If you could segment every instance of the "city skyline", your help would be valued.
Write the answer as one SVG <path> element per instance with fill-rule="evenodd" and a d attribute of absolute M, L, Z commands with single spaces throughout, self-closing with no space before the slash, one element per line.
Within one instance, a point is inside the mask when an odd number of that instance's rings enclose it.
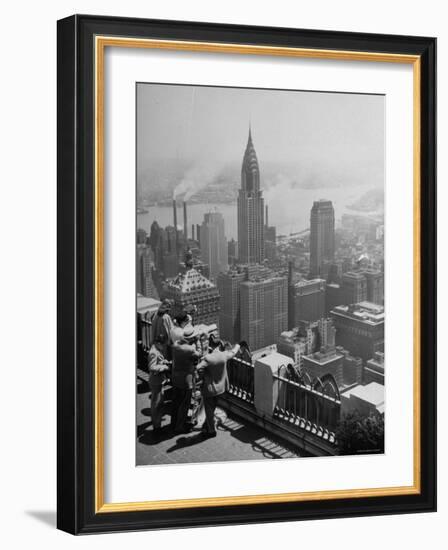
<path fill-rule="evenodd" d="M 352 214 L 324 196 L 307 194 L 307 202 L 303 204 L 304 188 L 293 188 L 294 204 L 308 205 L 308 228 L 284 235 L 278 233 L 278 208 L 271 214 L 271 201 L 292 203 L 289 195 L 266 193 L 261 184 L 265 176 L 263 159 L 248 121 L 245 130 L 246 140 L 240 151 L 238 182 L 233 183 L 233 197 L 211 207 L 206 200 L 207 193 L 218 193 L 227 180 L 210 181 L 208 175 L 179 177 L 175 186 L 167 189 L 160 202 L 141 201 L 137 206 L 137 219 L 152 219 L 149 232 L 137 224 L 137 344 L 141 358 L 154 349 L 151 328 L 160 314 L 167 317 L 166 323 L 175 327 L 165 336 L 166 362 L 171 363 L 170 348 L 188 344 L 187 334 L 213 335 L 210 346 L 219 338 L 221 350 L 238 349 L 237 356 L 227 355 L 227 388 L 219 402 L 226 414 L 235 414 L 243 422 L 268 417 L 275 434 L 283 434 L 284 423 L 296 417 L 298 449 L 305 434 L 300 427 L 302 420 L 320 426 L 316 433 L 329 433 L 328 445 L 317 435 L 312 437 L 316 455 L 337 454 L 339 425 L 344 418 L 360 408 L 365 416 L 383 422 L 385 373 L 384 334 L 384 219 L 376 207 L 383 199 L 383 191 L 359 201 Z M 199 412 L 200 393 L 194 393 L 189 408 L 193 420 Z M 375 447 L 366 447 L 371 452 L 383 452 L 384 440 Z M 169 170 L 160 176 L 159 186 L 171 176 Z M 260 143 L 268 138 L 275 142 L 275 135 L 260 135 Z M 195 132 L 199 134 L 198 143 L 204 138 L 200 124 Z M 233 225 L 229 225 L 229 212 L 233 212 Z M 156 135 L 159 127 L 153 125 L 150 130 Z M 202 153 L 210 163 L 207 147 Z M 170 93 L 163 101 L 170 103 Z M 340 131 L 337 123 L 332 131 Z M 136 445 L 145 456 L 144 448 Z M 144 457 L 137 463 L 147 463 Z"/>

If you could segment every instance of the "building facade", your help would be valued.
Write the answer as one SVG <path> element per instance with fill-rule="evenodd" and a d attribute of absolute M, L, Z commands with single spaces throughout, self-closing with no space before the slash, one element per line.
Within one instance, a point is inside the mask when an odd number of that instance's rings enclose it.
<path fill-rule="evenodd" d="M 238 243 L 232 238 L 228 243 L 228 263 L 231 267 L 232 266 L 237 263 L 238 259 Z"/>
<path fill-rule="evenodd" d="M 384 378 L 385 374 L 384 367 L 384 352 L 376 352 L 374 356 L 366 362 L 363 375 L 363 381 L 365 385 L 371 382 L 375 382 L 384 385 Z"/>
<path fill-rule="evenodd" d="M 363 379 L 363 363 L 361 358 L 351 355 L 348 351 L 343 348 L 338 346 L 336 349 L 343 357 L 343 382 L 346 387 L 353 384 L 361 384 Z"/>
<path fill-rule="evenodd" d="M 311 211 L 310 220 L 310 276 L 315 277 L 326 276 L 330 265 L 334 258 L 335 246 L 335 222 L 334 209 L 331 201 L 325 200 L 314 201 Z M 326 264 L 326 269 L 323 268 Z"/>
<path fill-rule="evenodd" d="M 235 267 L 225 272 L 219 274 L 217 278 L 217 285 L 220 296 L 220 337 L 232 343 L 240 341 L 240 285 L 246 278 L 246 274 L 243 269 Z"/>
<path fill-rule="evenodd" d="M 209 268 L 210 279 L 215 280 L 219 273 L 227 270 L 228 264 L 228 255 L 227 240 L 225 236 L 225 226 L 224 219 L 221 213 L 217 212 L 205 213 L 204 218 L 201 228 L 201 256 L 204 263 L 208 264 Z"/>
<path fill-rule="evenodd" d="M 335 347 L 330 349 L 322 350 L 303 357 L 303 369 L 312 379 L 319 378 L 323 378 L 325 375 L 330 374 L 334 377 L 339 388 L 343 386 L 343 361 L 344 357 Z"/>
<path fill-rule="evenodd" d="M 300 320 L 311 321 L 315 321 L 323 317 L 325 313 L 326 284 L 324 280 L 320 279 L 314 279 L 310 280 L 302 280 L 289 286 L 289 317 L 288 322 L 289 328 L 297 327 Z"/>
<path fill-rule="evenodd" d="M 363 361 L 367 361 L 373 357 L 379 351 L 384 352 L 384 307 L 367 302 L 362 302 L 357 304 L 336 306 L 331 312 L 331 317 L 333 318 L 336 330 L 336 344 L 346 349 L 354 356 L 361 357 Z"/>
<path fill-rule="evenodd" d="M 179 266 L 178 241 L 174 226 L 169 226 L 164 229 L 155 221 L 154 221 L 151 226 L 150 234 L 148 240 L 150 246 L 153 252 L 155 267 L 158 272 L 167 278 L 174 277 L 177 275 Z"/>
<path fill-rule="evenodd" d="M 136 253 L 136 289 L 138 293 L 145 297 L 150 297 L 157 300 L 159 298 L 157 290 L 153 280 L 153 273 L 154 267 L 153 254 L 151 248 L 145 244 L 137 244 Z"/>
<path fill-rule="evenodd" d="M 260 187 L 260 174 L 258 162 L 251 135 L 251 131 L 249 129 L 249 136 L 243 160 L 241 174 L 241 186 L 237 200 L 238 218 L 238 250 L 239 262 L 244 264 L 259 263 L 264 260 L 264 201 Z"/>
<path fill-rule="evenodd" d="M 240 285 L 241 339 L 246 341 L 251 349 L 255 350 L 276 343 L 280 335 L 287 327 L 287 277 L 272 276 L 271 277 L 243 281 Z"/>
<path fill-rule="evenodd" d="M 342 304 L 353 304 L 367 300 L 367 280 L 363 273 L 352 271 L 342 274 L 341 294 Z"/>
<path fill-rule="evenodd" d="M 367 287 L 367 301 L 380 305 L 384 304 L 384 277 L 383 273 L 379 270 L 370 268 L 371 269 L 366 269 L 362 272 L 366 279 Z"/>

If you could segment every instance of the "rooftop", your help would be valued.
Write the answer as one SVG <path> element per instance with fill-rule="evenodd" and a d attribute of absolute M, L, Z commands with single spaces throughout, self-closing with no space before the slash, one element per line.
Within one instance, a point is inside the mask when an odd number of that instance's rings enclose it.
<path fill-rule="evenodd" d="M 244 423 L 237 417 L 220 408 L 216 410 L 217 435 L 214 439 L 202 439 L 199 427 L 189 434 L 181 435 L 174 435 L 169 428 L 169 411 L 167 406 L 162 425 L 162 437 L 155 441 L 152 431 L 149 394 L 145 390 L 146 384 L 140 384 L 137 396 L 137 431 L 136 464 L 140 466 L 145 465 L 214 462 L 248 460 L 259 460 L 285 458 L 295 458 L 301 456 L 296 448 L 289 447 L 287 443 L 273 436 L 254 424 Z"/>
<path fill-rule="evenodd" d="M 341 305 L 334 307 L 331 313 L 334 315 L 338 315 L 353 319 L 359 320 L 371 324 L 375 324 L 384 323 L 384 307 L 367 301 L 363 301 L 355 304 L 347 305 Z"/>
<path fill-rule="evenodd" d="M 376 382 L 372 382 L 364 386 L 360 385 L 353 386 L 340 395 L 346 398 L 350 398 L 352 396 L 356 397 L 374 405 L 378 407 L 379 406 L 384 404 L 384 386 Z"/>
<path fill-rule="evenodd" d="M 344 356 L 335 349 L 331 349 L 333 350 L 323 352 L 319 351 L 309 355 L 304 355 L 304 359 L 310 362 L 315 363 L 319 365 L 324 365 L 332 362 L 343 357 Z"/>
<path fill-rule="evenodd" d="M 173 289 L 183 294 L 184 294 L 200 290 L 211 289 L 216 289 L 215 285 L 198 271 L 193 267 L 185 272 L 180 274 L 172 281 L 168 285 L 168 287 Z"/>

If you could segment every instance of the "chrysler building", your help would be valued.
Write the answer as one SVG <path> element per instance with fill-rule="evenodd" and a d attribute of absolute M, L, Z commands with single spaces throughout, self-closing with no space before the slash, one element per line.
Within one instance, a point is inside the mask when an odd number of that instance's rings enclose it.
<path fill-rule="evenodd" d="M 248 140 L 243 160 L 241 175 L 241 186 L 238 197 L 238 245 L 239 249 L 238 254 L 239 263 L 246 264 L 261 263 L 264 259 L 264 201 L 260 187 L 260 174 L 258 162 L 251 135 L 251 130 L 249 127 L 249 133 Z"/>

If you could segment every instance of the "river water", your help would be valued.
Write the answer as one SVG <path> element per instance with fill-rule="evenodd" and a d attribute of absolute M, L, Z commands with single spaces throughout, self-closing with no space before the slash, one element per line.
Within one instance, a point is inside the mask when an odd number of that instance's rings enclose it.
<path fill-rule="evenodd" d="M 286 235 L 303 230 L 309 227 L 310 211 L 314 200 L 323 199 L 332 200 L 335 211 L 335 217 L 338 221 L 344 213 L 357 213 L 348 209 L 347 206 L 351 204 L 365 193 L 365 189 L 359 186 L 318 189 L 292 189 L 288 188 L 280 190 L 276 188 L 272 191 L 264 194 L 266 203 L 269 207 L 269 225 L 275 226 L 277 230 L 277 235 Z M 237 238 L 237 203 L 229 204 L 188 204 L 188 233 L 191 237 L 191 224 L 202 224 L 205 213 L 215 211 L 222 213 L 225 223 L 225 231 L 227 239 Z M 173 212 L 171 206 L 145 207 L 147 213 L 137 215 L 137 227 L 144 229 L 149 233 L 151 224 L 156 220 L 162 228 L 173 224 Z M 183 227 L 183 213 L 182 202 L 178 200 L 177 218 L 179 227 Z"/>

